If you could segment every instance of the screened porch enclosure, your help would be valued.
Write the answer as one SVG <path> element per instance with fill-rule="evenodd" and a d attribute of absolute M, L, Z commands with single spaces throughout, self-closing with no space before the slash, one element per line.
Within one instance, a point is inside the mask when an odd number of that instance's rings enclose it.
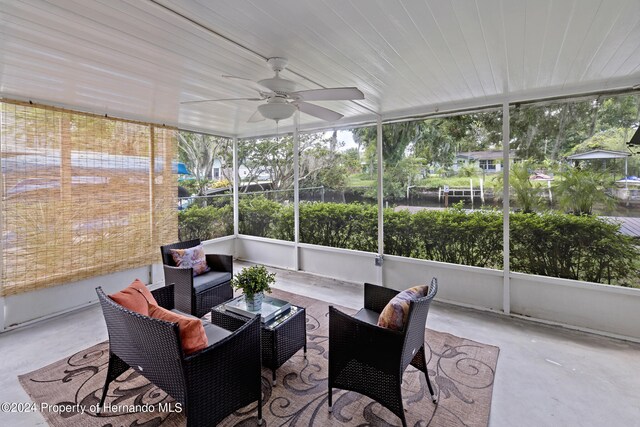
<path fill-rule="evenodd" d="M 399 287 L 398 280 L 417 284 L 427 275 L 442 276 L 445 284 L 438 295 L 443 301 L 633 339 L 635 331 L 618 312 L 634 312 L 637 276 L 632 267 L 615 277 L 614 287 L 606 273 L 586 281 L 562 276 L 563 271 L 540 270 L 528 275 L 523 260 L 539 258 L 520 254 L 536 244 L 529 236 L 538 234 L 531 219 L 560 221 L 546 225 L 584 234 L 591 244 L 580 243 L 581 234 L 568 235 L 565 248 L 579 254 L 564 261 L 594 265 L 581 271 L 602 271 L 601 265 L 626 262 L 629 253 L 617 254 L 610 248 L 596 257 L 598 229 L 607 226 L 607 219 L 577 217 L 559 212 L 534 214 L 510 212 L 521 203 L 517 197 L 503 197 L 503 210 L 486 205 L 431 209 L 393 193 L 394 175 L 384 173 L 400 164 L 386 158 L 399 141 L 390 138 L 400 126 L 406 131 L 424 122 L 378 123 L 376 127 L 353 128 L 348 131 L 369 138 L 375 170 L 368 175 L 376 185 L 368 190 L 369 198 L 348 201 L 344 194 L 354 189 L 342 186 L 343 200 L 324 201 L 309 188 L 300 185 L 300 176 L 309 178 L 311 166 L 326 161 L 328 168 L 345 160 L 342 153 L 321 148 L 333 142 L 323 132 L 246 140 L 237 138 L 219 139 L 231 179 L 227 193 L 187 198 L 187 206 L 178 197 L 176 160 L 194 161 L 177 154 L 190 132 L 168 129 L 17 102 L 3 101 L 3 170 L 7 197 L 3 212 L 5 236 L 3 275 L 7 327 L 57 313 L 62 305 L 50 304 L 50 295 L 101 281 L 133 274 L 149 277 L 151 283 L 161 283 L 154 247 L 180 239 L 202 238 L 208 251 L 227 253 L 244 260 L 356 282 L 386 283 Z M 617 307 L 616 315 L 601 312 L 584 320 L 584 309 L 604 301 Z M 610 233 L 629 241 L 628 250 L 635 250 L 632 238 L 620 234 L 619 225 L 610 224 Z M 24 308 L 41 298 L 44 313 Z M 278 154 L 266 160 L 255 153 L 265 152 L 263 145 Z M 508 259 L 515 267 L 505 280 L 504 263 Z M 500 136 L 503 117 L 494 111 Z M 240 162 L 251 167 L 242 180 Z M 482 176 L 486 183 L 505 175 Z M 59 261 L 58 253 L 68 254 L 67 263 Z M 513 245 L 505 250 L 503 233 Z M 510 162 L 511 152 L 505 152 L 506 162 Z M 283 165 L 295 165 L 283 173 Z"/>
<path fill-rule="evenodd" d="M 0 0 L 0 349 L 0 424 L 20 427 L 117 424 L 210 425 L 225 398 L 237 404 L 244 385 L 253 384 L 252 404 L 229 415 L 220 425 L 252 425 L 263 417 L 267 425 L 399 425 L 403 418 L 367 394 L 333 388 L 334 408 L 330 411 L 331 359 L 340 358 L 339 340 L 365 354 L 364 359 L 396 360 L 372 335 L 344 338 L 349 322 L 331 322 L 332 315 L 383 305 L 398 291 L 437 280 L 437 293 L 430 309 L 422 341 L 425 357 L 403 373 L 402 398 L 409 425 L 527 426 L 634 425 L 638 418 L 640 328 L 640 2 L 633 0 L 349 0 L 281 0 L 274 2 L 230 0 Z M 278 318 L 268 342 L 258 319 L 231 315 L 233 328 L 221 326 L 224 338 L 209 335 L 215 324 L 212 307 L 242 293 L 229 283 L 195 282 L 190 272 L 161 264 L 160 246 L 200 238 L 217 277 L 229 278 L 249 266 L 264 265 L 276 276 L 272 295 L 297 307 Z M 137 280 L 139 291 L 151 291 L 159 307 L 206 315 L 189 321 L 205 330 L 208 348 L 190 356 L 194 381 L 182 379 L 177 361 L 187 354 L 179 325 L 155 320 L 148 299 L 139 303 L 150 315 L 131 313 L 115 298 L 97 298 L 96 288 L 111 296 Z M 105 403 L 151 403 L 151 411 L 52 411 L 6 412 L 4 404 L 97 403 L 102 393 Z M 159 404 L 179 399 L 178 384 L 200 383 L 202 405 L 190 398 L 186 417 Z M 206 371 L 236 381 L 220 390 L 200 373 Z M 275 371 L 265 354 L 273 354 L 288 346 L 286 359 Z M 238 320 L 251 324 L 252 345 L 239 335 Z M 104 389 L 111 367 L 122 374 Z M 233 339 L 244 344 L 218 357 Z M 369 329 L 381 330 L 374 310 Z M 388 382 L 384 375 L 374 375 L 375 387 Z"/>
<path fill-rule="evenodd" d="M 158 286 L 164 282 L 157 249 L 161 244 L 197 236 L 206 241 L 207 251 L 231 254 L 244 260 L 361 283 L 366 281 L 400 288 L 432 276 L 442 277 L 438 300 L 638 341 L 637 236 L 620 233 L 619 222 L 638 217 L 638 190 L 630 179 L 621 184 L 593 165 L 571 170 L 563 159 L 593 149 L 622 151 L 638 125 L 639 54 L 637 50 L 639 5 L 625 1 L 585 2 L 486 2 L 470 8 L 463 2 L 348 3 L 279 2 L 264 9 L 226 0 L 211 5 L 179 0 L 138 2 L 124 0 L 113 3 L 3 2 L 2 145 L 2 330 L 95 302 L 94 287 L 107 281 L 114 291 L 123 282 L 138 277 Z M 246 123 L 260 103 L 235 99 L 256 96 L 252 83 L 272 76 L 266 60 L 286 56 L 289 66 L 281 73 L 301 90 L 354 86 L 366 94 L 363 100 L 318 102 L 344 116 L 330 123 L 298 111 L 292 118 Z M 172 170 L 174 162 L 184 162 L 180 149 L 187 142 L 195 149 L 209 143 L 207 167 L 187 163 L 194 177 L 224 184 L 196 189 L 184 200 L 178 200 L 178 186 L 190 184 Z M 627 178 L 638 175 L 638 153 L 630 153 Z M 568 186 L 572 179 L 594 186 Z M 351 135 L 348 143 L 336 136 L 339 132 Z M 587 200 L 570 195 L 597 195 Z"/>

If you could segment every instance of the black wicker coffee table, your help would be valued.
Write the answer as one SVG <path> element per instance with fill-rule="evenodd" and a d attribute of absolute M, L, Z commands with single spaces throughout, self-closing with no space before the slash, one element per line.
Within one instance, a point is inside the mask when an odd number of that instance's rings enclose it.
<path fill-rule="evenodd" d="M 272 384 L 276 385 L 276 370 L 303 347 L 305 359 L 307 350 L 306 339 L 306 315 L 305 308 L 292 305 L 290 309 L 271 320 L 262 324 L 261 331 L 261 341 L 262 365 L 272 370 Z M 211 322 L 226 329 L 232 328 L 237 324 L 246 322 L 246 317 L 227 310 L 224 303 L 214 307 L 211 311 Z"/>

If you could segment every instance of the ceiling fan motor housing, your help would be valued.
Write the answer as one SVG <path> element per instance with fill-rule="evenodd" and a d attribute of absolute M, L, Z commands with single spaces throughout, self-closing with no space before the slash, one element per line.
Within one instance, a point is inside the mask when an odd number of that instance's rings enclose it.
<path fill-rule="evenodd" d="M 258 84 L 269 89 L 279 95 L 285 95 L 296 90 L 296 85 L 293 81 L 285 79 L 278 77 L 273 78 L 265 79 L 258 81 Z"/>
<path fill-rule="evenodd" d="M 283 70 L 287 67 L 288 63 L 288 59 L 281 57 L 272 57 L 267 59 L 267 62 L 273 71 L 277 73 Z"/>

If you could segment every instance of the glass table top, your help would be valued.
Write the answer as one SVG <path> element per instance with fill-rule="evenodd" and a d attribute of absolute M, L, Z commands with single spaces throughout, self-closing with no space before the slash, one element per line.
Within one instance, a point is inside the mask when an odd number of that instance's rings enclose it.
<path fill-rule="evenodd" d="M 252 317 L 257 315 L 261 316 L 262 326 L 269 329 L 273 329 L 297 313 L 299 308 L 286 301 L 271 297 L 265 296 L 260 310 L 248 310 L 244 294 L 226 303 L 220 305 L 214 309 L 223 312 L 228 311 L 232 313 L 247 317 Z"/>

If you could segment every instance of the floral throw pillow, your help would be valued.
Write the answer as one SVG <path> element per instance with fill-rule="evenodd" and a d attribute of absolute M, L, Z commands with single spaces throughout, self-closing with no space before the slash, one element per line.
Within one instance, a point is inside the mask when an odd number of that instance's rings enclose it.
<path fill-rule="evenodd" d="M 427 295 L 429 291 L 429 285 L 423 285 L 410 288 L 399 293 L 393 298 L 389 302 L 380 314 L 377 325 L 386 328 L 399 331 L 403 329 L 405 323 L 407 318 L 410 304 L 410 301 L 421 298 Z"/>
<path fill-rule="evenodd" d="M 186 268 L 193 268 L 193 275 L 194 277 L 207 272 L 211 270 L 207 264 L 203 247 L 201 244 L 187 249 L 171 249 L 170 252 L 177 267 Z"/>

